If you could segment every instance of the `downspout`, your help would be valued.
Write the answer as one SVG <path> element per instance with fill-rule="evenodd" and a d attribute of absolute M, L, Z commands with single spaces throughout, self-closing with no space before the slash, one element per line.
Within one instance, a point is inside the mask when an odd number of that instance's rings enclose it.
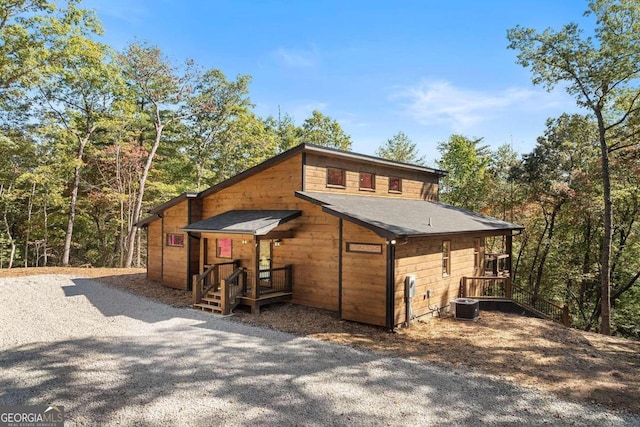
<path fill-rule="evenodd" d="M 164 257 L 165 245 L 166 241 L 164 231 L 164 212 L 163 215 L 159 218 L 161 218 L 161 255 L 160 259 L 161 269 L 161 281 L 160 281 L 164 286 Z"/>
<path fill-rule="evenodd" d="M 342 319 L 342 305 L 343 271 L 343 221 L 340 217 L 339 222 L 339 241 L 338 264 L 338 314 L 340 319 Z"/>
<path fill-rule="evenodd" d="M 302 155 L 302 170 L 301 175 L 302 173 L 301 180 L 301 189 L 302 191 L 306 191 L 306 165 L 307 161 L 305 152 L 303 152 Z"/>
<path fill-rule="evenodd" d="M 187 291 L 192 291 L 192 282 L 191 275 L 192 277 L 191 262 L 191 245 L 192 247 L 191 237 L 189 233 L 187 233 L 186 258 L 186 277 L 186 287 Z M 187 198 L 187 225 L 191 224 L 192 204 L 192 200 Z"/>
<path fill-rule="evenodd" d="M 386 241 L 387 245 L 386 291 L 386 328 L 390 331 L 394 331 L 394 323 L 395 315 L 394 311 L 395 307 L 395 245 L 396 241 L 394 240 Z"/>

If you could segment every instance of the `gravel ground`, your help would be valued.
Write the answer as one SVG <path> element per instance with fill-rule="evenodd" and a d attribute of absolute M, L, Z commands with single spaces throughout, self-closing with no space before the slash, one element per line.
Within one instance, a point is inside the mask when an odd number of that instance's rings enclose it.
<path fill-rule="evenodd" d="M 551 394 L 518 387 L 484 377 L 431 364 L 413 362 L 233 322 L 201 312 L 162 305 L 89 280 L 67 276 L 43 275 L 0 279 L 0 404 L 52 404 L 65 406 L 68 426 L 81 425 L 193 426 L 208 425 L 319 425 L 539 425 L 640 426 L 640 418 L 606 410 L 600 407 L 566 402 Z"/>

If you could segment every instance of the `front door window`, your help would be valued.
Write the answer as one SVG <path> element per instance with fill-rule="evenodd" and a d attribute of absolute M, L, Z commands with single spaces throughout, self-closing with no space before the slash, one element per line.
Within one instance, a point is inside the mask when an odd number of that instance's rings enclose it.
<path fill-rule="evenodd" d="M 270 281 L 270 277 L 272 266 L 272 242 L 269 240 L 261 240 L 259 243 L 259 268 L 260 272 L 259 274 L 261 285 L 268 285 Z"/>

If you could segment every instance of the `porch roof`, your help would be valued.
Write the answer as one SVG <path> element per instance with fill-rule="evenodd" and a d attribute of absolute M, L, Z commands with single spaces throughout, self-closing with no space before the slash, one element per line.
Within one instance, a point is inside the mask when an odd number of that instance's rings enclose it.
<path fill-rule="evenodd" d="M 524 227 L 442 203 L 411 199 L 404 199 L 388 197 L 376 197 L 302 191 L 297 191 L 296 196 L 315 204 L 322 206 L 323 211 L 351 222 L 355 223 L 373 231 L 382 237 L 391 239 L 396 238 L 454 234 L 477 232 L 495 232 L 499 235 L 509 231 L 524 229 Z"/>
<path fill-rule="evenodd" d="M 188 232 L 223 233 L 260 235 L 265 235 L 278 226 L 291 220 L 301 215 L 301 211 L 297 210 L 233 210 L 193 223 L 182 228 L 182 229 Z"/>

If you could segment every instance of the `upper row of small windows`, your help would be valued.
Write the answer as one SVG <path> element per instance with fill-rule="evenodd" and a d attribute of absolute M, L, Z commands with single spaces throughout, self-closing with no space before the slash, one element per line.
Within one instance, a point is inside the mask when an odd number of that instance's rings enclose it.
<path fill-rule="evenodd" d="M 327 186 L 330 187 L 346 188 L 346 169 L 327 167 Z M 376 176 L 374 173 L 364 172 L 359 172 L 359 189 L 366 191 L 375 191 Z M 402 193 L 402 179 L 398 177 L 388 177 L 388 191 L 392 193 Z"/>

